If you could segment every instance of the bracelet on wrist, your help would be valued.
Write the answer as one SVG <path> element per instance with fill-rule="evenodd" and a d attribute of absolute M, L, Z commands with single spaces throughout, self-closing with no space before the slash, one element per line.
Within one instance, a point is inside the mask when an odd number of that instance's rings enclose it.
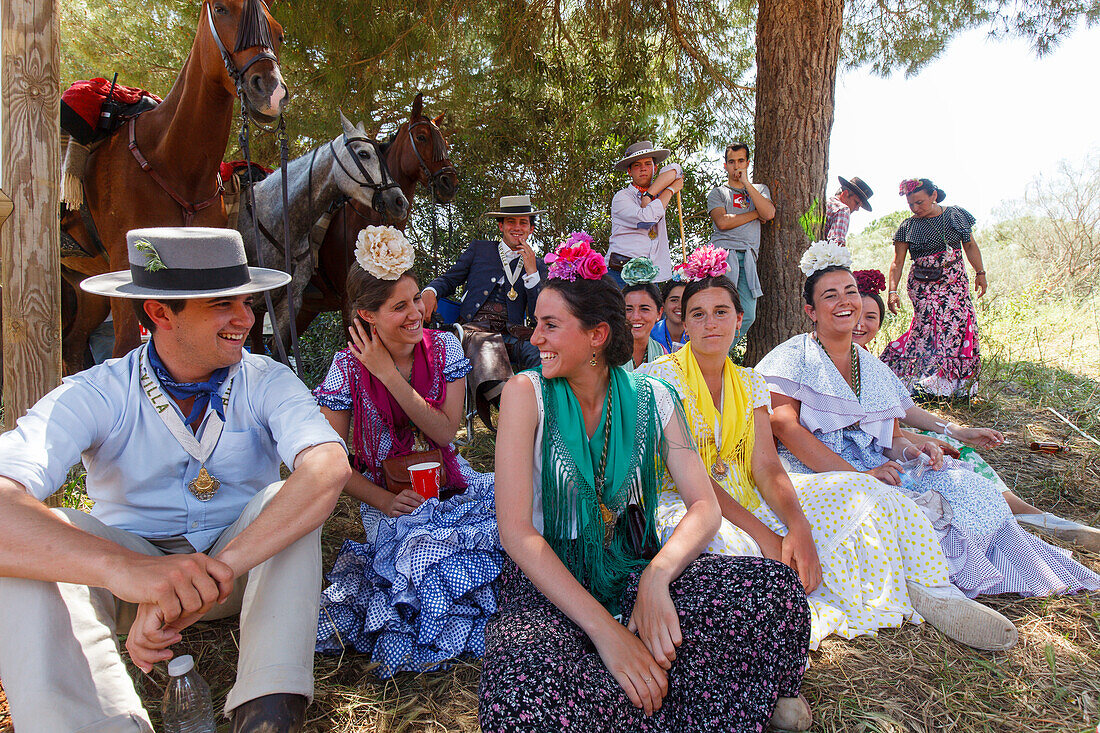
<path fill-rule="evenodd" d="M 889 292 L 888 290 L 888 295 L 897 295 L 899 291 L 895 290 L 890 290 Z"/>
<path fill-rule="evenodd" d="M 983 269 L 981 270 L 976 271 L 975 276 L 984 276 L 987 272 Z"/>

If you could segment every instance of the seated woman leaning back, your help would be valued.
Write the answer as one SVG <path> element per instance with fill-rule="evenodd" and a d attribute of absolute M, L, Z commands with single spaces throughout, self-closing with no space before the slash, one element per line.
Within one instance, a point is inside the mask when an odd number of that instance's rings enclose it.
<path fill-rule="evenodd" d="M 478 717 L 486 733 L 521 730 L 646 731 L 760 731 L 775 711 L 809 712 L 798 693 L 807 657 L 809 614 L 798 576 L 782 563 L 759 558 L 700 555 L 719 526 L 719 509 L 674 393 L 663 382 L 619 368 L 632 354 L 623 296 L 608 276 L 602 256 L 586 248 L 561 248 L 549 257 L 549 278 L 538 298 L 533 342 L 540 350 L 541 368 L 514 376 L 504 388 L 496 451 L 496 506 L 502 544 L 510 557 L 496 585 L 501 608 L 487 625 Z M 683 518 L 662 547 L 656 548 L 655 515 L 657 493 L 667 469 L 687 502 Z"/>
<path fill-rule="evenodd" d="M 723 522 L 706 551 L 738 556 L 760 556 L 781 560 L 797 570 L 808 594 L 812 613 L 811 649 L 832 632 L 848 638 L 900 625 L 906 620 L 920 621 L 920 615 L 951 638 L 981 649 L 1004 649 L 1016 642 L 1015 626 L 998 613 L 966 598 L 948 582 L 948 568 L 931 524 L 914 503 L 868 475 L 851 472 L 788 476 L 779 459 L 771 433 L 769 392 L 764 378 L 753 370 L 734 365 L 727 355 L 740 325 L 742 313 L 737 288 L 725 274 L 728 267 L 723 250 L 697 249 L 684 265 L 682 275 L 688 283 L 681 302 L 689 342 L 680 350 L 653 363 L 645 372 L 669 382 L 679 392 L 688 421 L 722 510 Z M 664 485 L 657 514 L 662 537 L 666 537 L 686 513 L 680 485 Z"/>

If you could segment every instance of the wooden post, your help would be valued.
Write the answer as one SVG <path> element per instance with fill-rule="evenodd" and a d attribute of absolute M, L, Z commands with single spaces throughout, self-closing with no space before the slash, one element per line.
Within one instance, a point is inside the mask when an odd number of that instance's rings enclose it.
<path fill-rule="evenodd" d="M 36 401 L 60 382 L 61 372 L 59 241 L 60 165 L 59 142 L 59 37 L 57 0 L 0 0 L 0 92 L 0 128 L 3 132 L 1 186 L 15 203 L 12 215 L 0 232 L 0 280 L 2 284 L 4 423 L 7 429 Z"/>

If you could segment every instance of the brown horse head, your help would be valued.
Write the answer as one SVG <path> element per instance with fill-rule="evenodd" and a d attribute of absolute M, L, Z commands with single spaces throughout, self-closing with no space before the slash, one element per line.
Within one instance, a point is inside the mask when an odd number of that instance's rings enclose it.
<path fill-rule="evenodd" d="M 200 32 L 201 44 L 197 44 L 204 55 L 204 72 L 219 79 L 221 86 L 235 96 L 239 97 L 253 119 L 266 123 L 274 121 L 282 112 L 289 98 L 289 92 L 283 80 L 278 62 L 277 54 L 283 42 L 283 27 L 272 17 L 264 0 L 204 0 L 199 27 L 206 26 L 207 34 Z"/>
<path fill-rule="evenodd" d="M 398 180 L 402 179 L 402 174 L 432 190 L 438 203 L 448 203 L 454 199 L 457 191 L 457 172 L 449 158 L 449 147 L 439 128 L 443 120 L 442 114 L 433 120 L 423 116 L 423 94 L 416 94 L 409 120 L 399 127 L 387 151 L 387 164 Z"/>

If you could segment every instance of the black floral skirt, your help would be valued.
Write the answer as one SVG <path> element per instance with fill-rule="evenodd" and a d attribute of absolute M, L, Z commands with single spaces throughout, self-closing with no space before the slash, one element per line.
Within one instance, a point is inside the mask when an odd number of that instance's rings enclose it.
<path fill-rule="evenodd" d="M 700 555 L 669 588 L 678 612 L 683 640 L 668 676 L 669 691 L 660 709 L 649 717 L 631 703 L 584 632 L 547 599 L 509 559 L 496 583 L 499 611 L 488 621 L 480 691 L 479 718 L 483 732 L 560 731 L 570 727 L 586 733 L 601 731 L 764 731 L 778 696 L 797 696 L 807 661 L 810 626 L 809 606 L 797 575 L 785 565 L 761 558 Z M 623 594 L 624 624 L 634 607 L 638 578 L 635 574 Z"/>

